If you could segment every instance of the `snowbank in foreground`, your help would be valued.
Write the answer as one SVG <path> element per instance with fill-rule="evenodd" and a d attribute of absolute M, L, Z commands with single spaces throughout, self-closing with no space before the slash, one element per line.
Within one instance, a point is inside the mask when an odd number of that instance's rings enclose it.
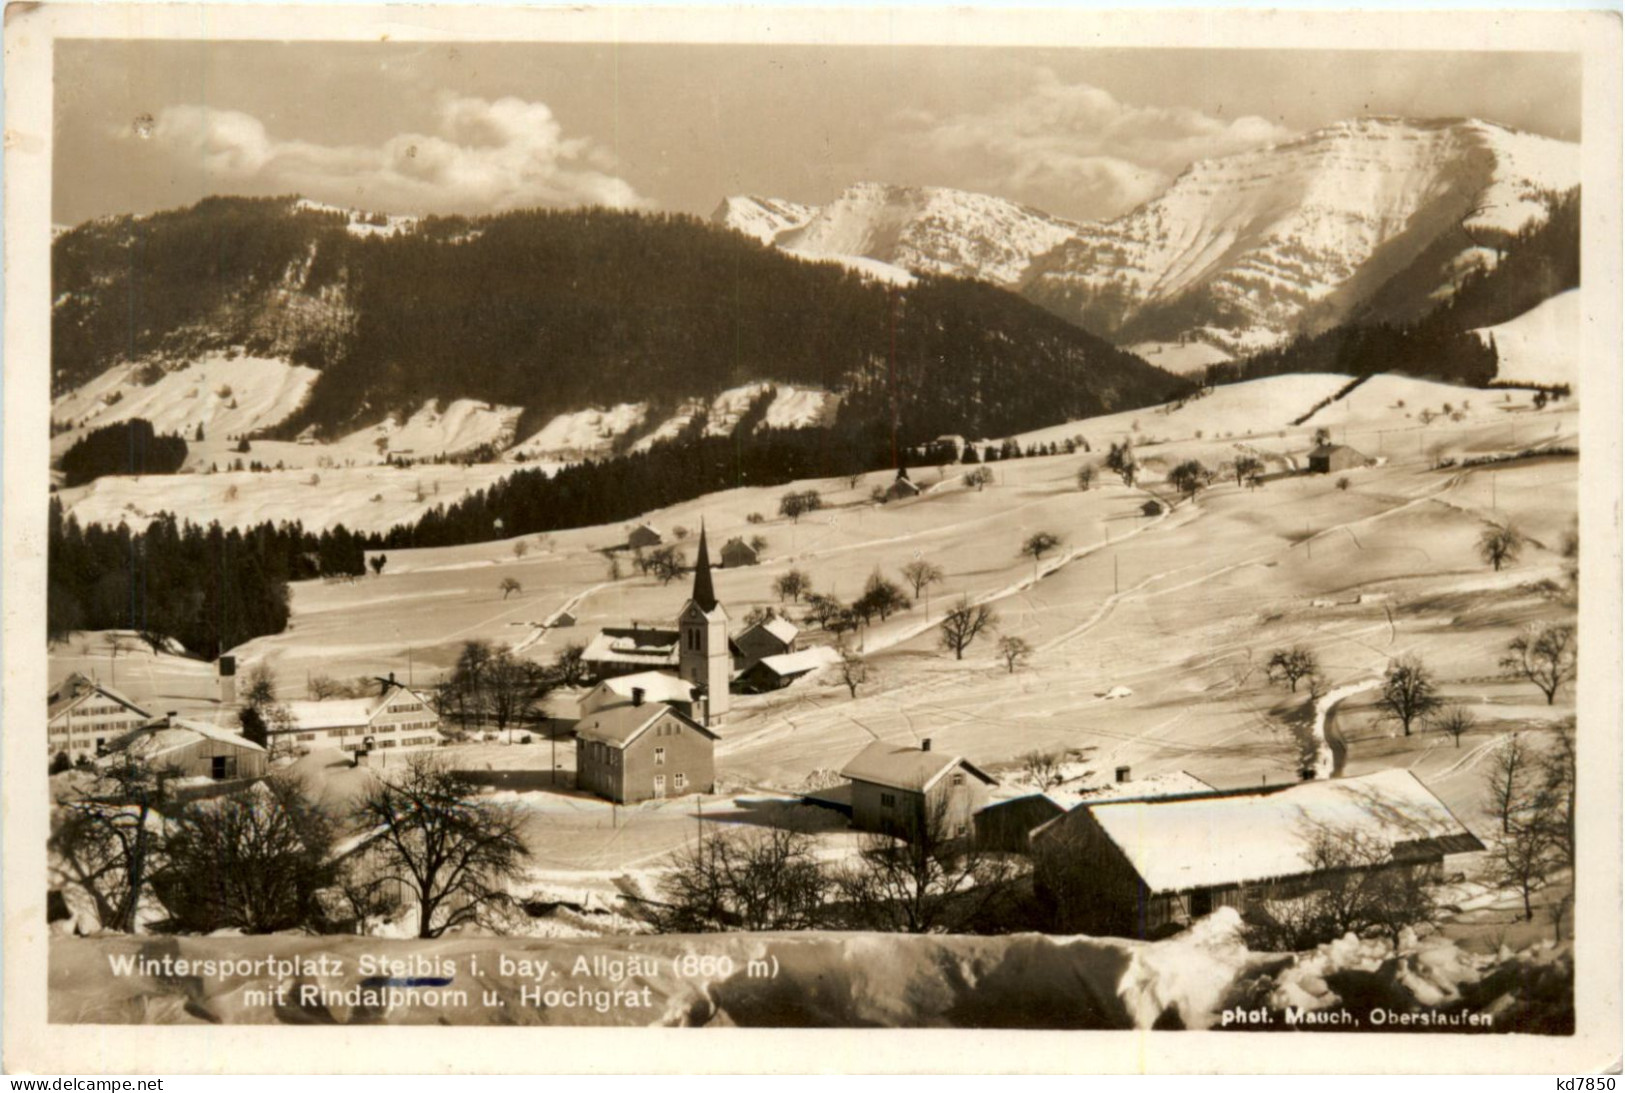
<path fill-rule="evenodd" d="M 1550 946 L 1521 956 L 1467 957 L 1437 938 L 1394 959 L 1380 943 L 1345 940 L 1301 956 L 1249 953 L 1241 943 L 1236 913 L 1224 909 L 1179 937 L 1156 943 L 1029 934 L 996 937 L 828 933 L 532 939 L 490 938 L 407 942 L 351 937 L 57 938 L 51 943 L 50 1019 L 107 1023 L 248 1023 L 535 1024 L 800 1027 L 1006 1027 L 1095 1029 L 1235 1027 L 1225 1016 L 1246 1005 L 1279 1016 L 1288 1005 L 1319 1012 L 1337 1004 L 1362 1012 L 1378 1004 L 1394 1012 L 1490 1013 L 1494 1031 L 1558 1031 L 1567 1012 L 1573 965 L 1567 949 Z M 131 967 L 136 957 L 243 962 L 240 967 Z M 270 967 L 268 957 L 301 966 Z"/>

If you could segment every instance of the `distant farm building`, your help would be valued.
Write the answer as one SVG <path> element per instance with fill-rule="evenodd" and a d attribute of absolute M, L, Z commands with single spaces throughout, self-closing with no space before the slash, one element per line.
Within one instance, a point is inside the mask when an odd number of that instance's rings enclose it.
<path fill-rule="evenodd" d="M 151 721 L 110 743 L 107 754 L 97 761 L 104 766 L 117 762 L 120 757 L 134 757 L 152 769 L 171 769 L 178 777 L 219 782 L 260 779 L 266 774 L 267 756 L 265 748 L 230 730 L 171 715 Z"/>
<path fill-rule="evenodd" d="M 638 702 L 600 710 L 577 723 L 577 787 L 612 801 L 625 804 L 688 794 L 713 792 L 715 781 L 714 747 L 718 734 L 665 704 Z"/>
<path fill-rule="evenodd" d="M 53 757 L 64 752 L 71 761 L 95 758 L 109 742 L 149 721 L 152 715 L 115 689 L 95 682 L 79 673 L 70 674 L 48 694 L 47 731 L 49 755 Z"/>
<path fill-rule="evenodd" d="M 1187 796 L 1083 803 L 1032 834 L 1033 852 L 1040 862 L 1037 889 L 1067 931 L 1138 937 L 1162 936 L 1226 905 L 1244 912 L 1258 904 L 1311 891 L 1324 879 L 1311 859 L 1314 830 L 1348 831 L 1387 848 L 1391 858 L 1382 868 L 1417 867 L 1436 872 L 1447 855 L 1483 850 L 1483 844 L 1409 771 L 1395 769 L 1358 777 L 1239 791 L 1218 791 Z"/>
<path fill-rule="evenodd" d="M 959 756 L 933 751 L 928 738 L 918 748 L 877 741 L 869 745 L 843 768 L 840 775 L 851 782 L 852 825 L 861 830 L 911 837 L 913 833 L 927 831 L 937 838 L 952 839 L 970 835 L 973 817 L 986 803 L 995 779 Z"/>
<path fill-rule="evenodd" d="M 749 544 L 738 538 L 733 538 L 723 545 L 719 554 L 722 567 L 731 568 L 756 565 L 759 561 L 759 552 Z"/>
<path fill-rule="evenodd" d="M 840 655 L 827 645 L 795 652 L 765 657 L 755 662 L 741 673 L 738 679 L 738 689 L 746 693 L 762 693 L 783 688 L 793 682 L 838 660 Z"/>
<path fill-rule="evenodd" d="M 594 686 L 580 701 L 580 716 L 585 717 L 616 706 L 655 703 L 665 704 L 690 717 L 695 715 L 696 685 L 669 672 L 645 671 L 606 679 Z"/>
<path fill-rule="evenodd" d="M 1161 515 L 1164 510 L 1162 503 L 1153 499 L 1144 502 L 1141 507 L 1141 511 L 1143 515 L 1150 517 Z"/>
<path fill-rule="evenodd" d="M 566 628 L 575 626 L 577 622 L 576 616 L 568 610 L 561 610 L 546 621 L 545 626 L 549 628 Z"/>
<path fill-rule="evenodd" d="M 796 651 L 799 633 L 798 627 L 787 619 L 776 616 L 748 626 L 732 639 L 737 669 L 746 670 L 752 665 L 768 657 L 782 656 Z"/>
<path fill-rule="evenodd" d="M 1165 798 L 1214 792 L 1214 786 L 1183 771 L 1174 771 L 1139 779 L 1132 778 L 1130 766 L 1121 766 L 1116 768 L 1114 781 L 1080 788 L 1076 791 L 1080 803 L 1098 804 L 1113 801 Z"/>
<path fill-rule="evenodd" d="M 380 694 L 370 698 L 293 701 L 284 704 L 289 716 L 286 727 L 271 726 L 272 747 L 283 747 L 308 750 L 330 746 L 347 752 L 434 747 L 444 742 L 440 717 L 426 695 L 398 682 L 392 677 L 379 680 Z"/>
<path fill-rule="evenodd" d="M 661 545 L 664 540 L 662 535 L 650 525 L 646 523 L 637 526 L 628 534 L 627 546 L 632 549 L 647 549 Z"/>
<path fill-rule="evenodd" d="M 1307 457 L 1309 473 L 1324 474 L 1363 467 L 1369 463 L 1368 458 L 1356 450 L 1345 445 L 1324 444 L 1312 449 Z"/>
<path fill-rule="evenodd" d="M 921 487 L 916 484 L 908 477 L 906 469 L 899 469 L 896 477 L 885 492 L 885 497 L 888 502 L 892 501 L 905 500 L 919 496 L 922 491 Z"/>

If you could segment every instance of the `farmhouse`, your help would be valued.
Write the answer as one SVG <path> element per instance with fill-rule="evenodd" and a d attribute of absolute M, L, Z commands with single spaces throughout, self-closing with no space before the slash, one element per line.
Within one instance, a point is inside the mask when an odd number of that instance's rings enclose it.
<path fill-rule="evenodd" d="M 756 548 L 738 538 L 733 538 L 724 544 L 719 554 L 721 567 L 734 568 L 757 565 L 759 561 L 759 553 Z"/>
<path fill-rule="evenodd" d="M 623 805 L 661 798 L 713 791 L 715 781 L 714 748 L 718 735 L 695 720 L 662 703 L 644 703 L 640 696 L 635 703 L 601 709 L 577 723 L 577 787 Z"/>
<path fill-rule="evenodd" d="M 748 626 L 732 639 L 735 667 L 743 671 L 763 659 L 796 652 L 799 633 L 798 627 L 786 618 L 776 616 Z"/>
<path fill-rule="evenodd" d="M 1366 456 L 1354 449 L 1344 445 L 1323 444 L 1311 450 L 1307 457 L 1309 473 L 1325 474 L 1366 466 L 1369 461 Z"/>
<path fill-rule="evenodd" d="M 1152 499 L 1144 502 L 1141 507 L 1141 511 L 1143 515 L 1150 517 L 1161 515 L 1163 511 L 1163 505 L 1159 501 Z"/>
<path fill-rule="evenodd" d="M 65 753 L 69 760 L 92 759 L 113 739 L 140 726 L 153 716 L 114 688 L 97 683 L 75 671 L 49 692 L 47 718 L 48 754 L 53 757 Z"/>
<path fill-rule="evenodd" d="M 273 748 L 309 749 L 333 746 L 347 752 L 434 747 L 444 742 L 439 716 L 428 697 L 390 677 L 381 680 L 378 697 L 285 702 L 289 717 L 286 725 L 272 725 L 270 735 Z"/>
<path fill-rule="evenodd" d="M 1226 905 L 1244 912 L 1259 903 L 1312 890 L 1323 876 L 1312 861 L 1311 835 L 1316 829 L 1355 833 L 1388 848 L 1391 866 L 1437 870 L 1447 855 L 1483 850 L 1483 845 L 1409 770 L 1393 769 L 1354 778 L 1308 782 L 1289 786 L 1147 799 L 1085 802 L 1033 833 L 1033 853 L 1052 867 L 1039 870 L 1038 895 L 1053 905 L 1067 930 L 1146 938 L 1165 934 Z"/>
<path fill-rule="evenodd" d="M 743 671 L 738 678 L 738 689 L 746 693 L 761 693 L 782 688 L 814 671 L 839 660 L 839 652 L 828 646 L 820 646 L 800 651 L 762 658 Z"/>
<path fill-rule="evenodd" d="M 112 742 L 98 764 L 108 765 L 125 756 L 135 757 L 151 767 L 172 769 L 182 778 L 207 779 L 217 782 L 260 779 L 266 774 L 267 754 L 265 748 L 229 730 L 201 722 L 181 718 L 173 714 L 152 720 Z"/>
<path fill-rule="evenodd" d="M 605 709 L 625 705 L 641 705 L 646 702 L 667 704 L 687 716 L 694 716 L 697 697 L 695 685 L 668 672 L 646 671 L 606 679 L 594 686 L 580 701 L 580 716 L 586 717 Z"/>
<path fill-rule="evenodd" d="M 959 838 L 970 834 L 973 815 L 987 803 L 989 789 L 996 781 L 961 757 L 932 750 L 929 738 L 917 748 L 877 741 L 855 756 L 840 773 L 851 782 L 852 825 L 861 830 L 900 835 L 924 831 L 938 838 Z"/>
<path fill-rule="evenodd" d="M 645 523 L 634 527 L 628 536 L 627 544 L 630 549 L 647 549 L 661 545 L 664 540 L 662 535 L 649 524 Z"/>
<path fill-rule="evenodd" d="M 1029 852 L 1034 833 L 1082 803 L 1097 804 L 1113 801 L 1161 798 L 1213 792 L 1215 787 L 1183 771 L 1175 771 L 1140 779 L 1131 779 L 1131 767 L 1121 766 L 1116 768 L 1114 781 L 1074 789 L 1070 783 L 1065 794 L 1059 789 L 1046 792 L 1033 792 L 992 801 L 974 817 L 978 844 L 987 849 L 1024 853 Z"/>
<path fill-rule="evenodd" d="M 888 502 L 908 499 L 919 496 L 922 491 L 921 487 L 909 479 L 906 468 L 900 468 L 895 479 L 885 492 L 885 497 Z"/>
<path fill-rule="evenodd" d="M 602 679 L 655 669 L 673 669 L 677 666 L 679 633 L 674 629 L 650 627 L 635 623 L 629 627 L 605 627 L 590 640 L 582 654 L 582 664 L 595 678 Z"/>

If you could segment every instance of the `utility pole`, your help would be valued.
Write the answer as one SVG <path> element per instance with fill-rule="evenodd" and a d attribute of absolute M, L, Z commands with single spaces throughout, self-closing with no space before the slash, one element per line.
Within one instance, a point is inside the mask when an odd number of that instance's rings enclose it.
<path fill-rule="evenodd" d="M 1114 581 L 1114 595 L 1118 594 L 1120 589 L 1119 578 L 1118 556 L 1114 552 L 1113 557 Z"/>

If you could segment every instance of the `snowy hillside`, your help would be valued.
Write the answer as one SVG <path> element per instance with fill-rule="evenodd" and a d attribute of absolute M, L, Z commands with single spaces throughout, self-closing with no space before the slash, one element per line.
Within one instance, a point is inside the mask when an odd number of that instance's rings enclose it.
<path fill-rule="evenodd" d="M 1552 298 L 1511 321 L 1478 331 L 1481 337 L 1493 337 L 1499 354 L 1498 380 L 1551 385 L 1568 384 L 1574 389 L 1578 384 L 1582 312 L 1581 292 L 1571 290 Z"/>
<path fill-rule="evenodd" d="M 803 255 L 868 258 L 919 273 L 953 273 L 1010 287 L 1089 330 L 1154 350 L 1179 340 L 1171 371 L 1194 371 L 1210 361 L 1263 349 L 1306 327 L 1321 328 L 1339 322 L 1428 248 L 1454 248 L 1443 281 L 1420 288 L 1423 296 L 1450 292 L 1468 270 L 1497 260 L 1492 243 L 1546 217 L 1545 195 L 1578 186 L 1579 146 L 1476 121 L 1364 118 L 1336 124 L 1282 144 L 1192 164 L 1164 192 L 1123 218 L 1080 225 L 995 197 L 943 189 L 859 183 L 797 224 L 807 209 L 775 214 L 782 202 L 731 197 L 716 211 L 715 220 Z"/>
<path fill-rule="evenodd" d="M 285 361 L 230 354 L 213 353 L 168 373 L 139 365 L 117 365 L 55 400 L 52 407 L 52 423 L 73 427 L 55 438 L 52 449 L 59 453 L 86 431 L 137 417 L 150 421 L 158 433 L 179 433 L 192 442 L 200 426 L 206 435 L 246 434 L 274 426 L 289 417 L 306 398 L 319 373 L 313 368 L 292 365 Z"/>
<path fill-rule="evenodd" d="M 1538 193 L 1578 185 L 1578 145 L 1513 132 L 1481 122 L 1432 123 L 1373 118 L 1341 123 L 1281 145 L 1194 164 L 1157 198 L 1119 220 L 1088 226 L 1049 259 L 1026 289 L 1032 298 L 1099 331 L 1137 331 L 1152 338 L 1187 333 L 1236 354 L 1273 344 L 1307 317 L 1324 326 L 1346 316 L 1354 304 L 1419 255 L 1426 245 L 1464 225 L 1507 234 L 1545 215 Z M 1462 250 L 1473 243 L 1461 232 Z"/>

